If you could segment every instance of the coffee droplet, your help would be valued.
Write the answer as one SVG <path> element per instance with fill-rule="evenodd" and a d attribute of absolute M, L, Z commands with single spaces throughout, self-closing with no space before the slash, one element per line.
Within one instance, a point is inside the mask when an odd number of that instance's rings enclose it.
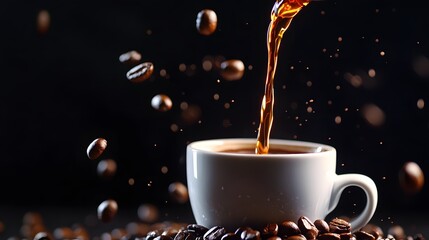
<path fill-rule="evenodd" d="M 109 178 L 115 175 L 117 167 L 117 166 L 116 162 L 112 159 L 107 159 L 99 162 L 97 166 L 97 172 L 99 176 L 105 178 Z"/>
<path fill-rule="evenodd" d="M 406 162 L 403 166 L 399 173 L 399 180 L 401 187 L 405 193 L 409 194 L 413 194 L 419 192 L 422 188 L 424 184 L 424 175 L 421 169 L 417 163 L 413 162 Z"/>
<path fill-rule="evenodd" d="M 152 223 L 158 220 L 159 216 L 159 212 L 157 207 L 155 205 L 149 204 L 143 204 L 139 206 L 138 211 L 138 216 L 140 219 L 141 220 L 145 222 Z"/>
<path fill-rule="evenodd" d="M 243 76 L 245 68 L 244 63 L 240 60 L 233 59 L 231 60 L 227 60 L 222 62 L 221 65 L 221 69 L 220 73 L 223 79 L 230 81 L 239 80 L 243 77 Z"/>
<path fill-rule="evenodd" d="M 150 78 L 154 70 L 154 67 L 152 63 L 150 62 L 145 62 L 143 63 L 138 65 L 129 70 L 126 75 L 128 80 L 133 83 L 140 83 Z"/>
<path fill-rule="evenodd" d="M 97 218 L 103 222 L 108 222 L 112 221 L 116 214 L 117 214 L 118 208 L 117 202 L 113 200 L 105 200 L 98 206 L 97 211 Z"/>
<path fill-rule="evenodd" d="M 103 153 L 107 146 L 107 141 L 103 138 L 97 138 L 88 146 L 87 151 L 87 155 L 91 160 L 95 160 L 96 159 Z"/>
<path fill-rule="evenodd" d="M 212 10 L 208 9 L 205 9 L 200 11 L 197 15 L 196 23 L 196 27 L 199 33 L 206 36 L 210 35 L 214 33 L 217 27 L 217 17 L 216 13 Z"/>
<path fill-rule="evenodd" d="M 46 33 L 49 29 L 51 20 L 49 12 L 46 10 L 42 10 L 38 13 L 37 20 L 37 31 L 41 34 L 42 34 Z"/>
<path fill-rule="evenodd" d="M 131 64 L 137 64 L 141 59 L 141 54 L 138 52 L 134 50 L 121 54 L 119 57 L 119 61 L 122 63 Z"/>
<path fill-rule="evenodd" d="M 170 194 L 171 197 L 177 202 L 182 204 L 187 202 L 189 198 L 188 191 L 187 187 L 182 183 L 180 182 L 174 182 L 169 185 L 168 190 Z"/>
<path fill-rule="evenodd" d="M 162 94 L 157 94 L 159 95 L 154 96 L 151 101 L 151 106 L 156 110 L 163 112 L 169 111 L 172 107 L 173 104 L 170 98 L 166 95 Z"/>

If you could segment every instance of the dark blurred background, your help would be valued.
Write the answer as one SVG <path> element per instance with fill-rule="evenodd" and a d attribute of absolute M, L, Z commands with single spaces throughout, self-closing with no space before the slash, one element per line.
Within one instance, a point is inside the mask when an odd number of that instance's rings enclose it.
<path fill-rule="evenodd" d="M 164 207 L 190 208 L 188 204 L 181 205 L 169 202 L 168 185 L 176 181 L 185 182 L 185 146 L 191 141 L 212 138 L 247 137 L 256 138 L 266 67 L 266 33 L 273 1 L 216 0 L 182 1 L 124 1 L 2 1 L 0 8 L 0 137 L 0 206 L 75 206 L 94 207 L 107 198 L 115 198 L 120 206 L 135 208 L 142 203 L 152 203 Z M 406 195 L 399 186 L 398 173 L 405 161 L 415 161 L 426 174 L 429 169 L 429 109 L 424 103 L 429 103 L 429 7 L 427 1 L 360 0 L 314 1 L 298 15 L 285 35 L 281 47 L 275 88 L 276 94 L 275 116 L 272 137 L 320 142 L 336 147 L 338 152 L 338 173 L 356 172 L 370 176 L 379 188 L 378 222 L 397 213 L 418 213 L 427 217 L 429 196 L 428 185 L 414 195 Z M 131 68 L 119 62 L 119 54 L 135 49 L 142 54 L 142 61 L 152 61 L 156 69 L 150 80 L 140 84 L 131 84 L 124 75 Z M 96 172 L 97 162 L 86 157 L 86 147 L 98 136 L 107 139 L 108 147 L 100 159 L 113 158 L 118 164 L 117 173 L 111 180 L 101 179 Z M 242 60 L 247 68 L 240 81 L 225 81 L 214 68 L 208 72 L 202 68 L 203 60 L 212 57 Z M 213 9 L 218 15 L 218 29 L 212 36 L 202 36 L 195 28 L 196 13 L 205 8 Z M 351 215 L 362 208 L 363 192 L 352 188 L 345 191 L 339 211 Z M 151 107 L 151 98 L 158 93 L 166 94 L 173 100 L 173 108 L 167 112 L 159 112 Z M 46 33 L 37 32 L 37 15 L 44 9 L 50 14 L 50 26 Z"/>

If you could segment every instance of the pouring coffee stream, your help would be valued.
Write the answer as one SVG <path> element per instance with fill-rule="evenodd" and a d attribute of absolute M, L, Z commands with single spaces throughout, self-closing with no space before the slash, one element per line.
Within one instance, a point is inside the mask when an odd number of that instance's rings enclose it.
<path fill-rule="evenodd" d="M 273 121 L 274 91 L 274 80 L 277 64 L 278 52 L 284 32 L 287 30 L 292 20 L 299 11 L 311 1 L 308 0 L 277 0 L 273 7 L 271 14 L 271 21 L 268 28 L 267 37 L 268 58 L 266 79 L 265 84 L 265 91 L 261 106 L 261 114 L 257 140 L 255 151 L 256 154 L 267 154 L 269 151 L 269 138 Z"/>

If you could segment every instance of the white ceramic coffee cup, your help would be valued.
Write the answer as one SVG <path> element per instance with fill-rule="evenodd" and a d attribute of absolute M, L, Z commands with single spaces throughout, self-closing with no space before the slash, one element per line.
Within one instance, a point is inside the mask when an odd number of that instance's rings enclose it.
<path fill-rule="evenodd" d="M 336 174 L 336 151 L 333 147 L 322 144 L 298 141 L 282 140 L 270 140 L 270 149 L 283 149 L 294 152 L 305 152 L 303 153 L 257 155 L 256 154 L 223 152 L 228 150 L 249 149 L 254 149 L 256 143 L 255 139 L 218 139 L 193 142 L 187 146 L 187 181 L 192 209 L 197 223 L 209 227 L 219 225 L 231 228 L 242 226 L 259 226 L 269 223 L 278 223 L 288 220 L 297 221 L 300 216 L 306 216 L 313 221 L 317 219 L 323 219 L 336 207 L 342 192 L 347 186 L 356 186 L 362 188 L 366 195 L 367 201 L 364 211 L 350 222 L 354 231 L 358 230 L 369 222 L 375 211 L 377 204 L 377 189 L 374 183 L 369 177 L 359 174 Z"/>

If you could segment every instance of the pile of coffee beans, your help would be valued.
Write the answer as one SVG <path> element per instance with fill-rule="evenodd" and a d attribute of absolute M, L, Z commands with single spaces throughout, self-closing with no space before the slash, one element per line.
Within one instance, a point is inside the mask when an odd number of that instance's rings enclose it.
<path fill-rule="evenodd" d="M 51 233 L 44 227 L 41 215 L 37 213 L 28 213 L 24 216 L 23 223 L 23 228 L 30 230 L 21 232 L 22 237 L 10 237 L 5 239 L 11 240 L 26 239 L 43 240 L 66 239 L 74 239 L 87 240 L 91 239 L 112 240 L 317 240 L 416 240 L 425 240 L 422 234 L 411 236 L 406 235 L 403 228 L 397 224 L 390 227 L 385 235 L 381 228 L 370 223 L 358 231 L 353 230 L 351 224 L 346 220 L 339 218 L 334 218 L 329 222 L 319 219 L 313 222 L 308 218 L 304 216 L 300 217 L 297 222 L 287 220 L 280 223 L 269 223 L 262 227 L 254 228 L 243 226 L 234 230 L 219 226 L 214 226 L 210 228 L 196 224 L 190 224 L 170 222 L 160 222 L 152 224 L 132 222 L 127 224 L 125 228 L 116 228 L 109 232 L 105 232 L 99 236 L 90 236 L 89 231 L 82 225 L 76 224 L 72 227 L 58 227 Z"/>

